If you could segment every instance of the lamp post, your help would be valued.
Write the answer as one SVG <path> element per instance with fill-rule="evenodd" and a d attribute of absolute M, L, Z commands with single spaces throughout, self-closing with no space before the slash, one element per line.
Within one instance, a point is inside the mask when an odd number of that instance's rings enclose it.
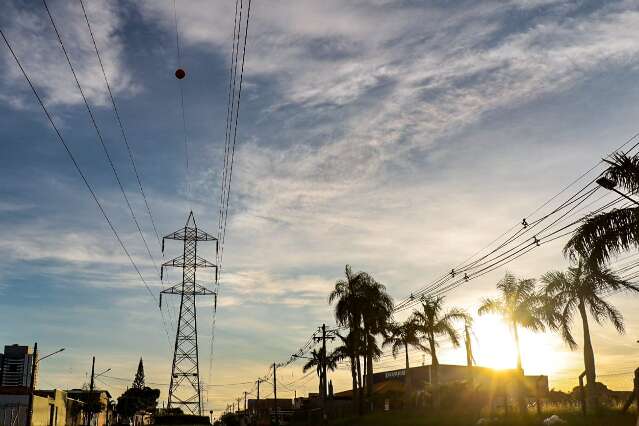
<path fill-rule="evenodd" d="M 31 374 L 29 390 L 29 394 L 27 411 L 26 420 L 26 426 L 31 426 L 32 419 L 33 413 L 33 400 L 35 384 L 35 375 L 37 370 L 37 366 L 39 362 L 43 360 L 59 353 L 65 350 L 65 348 L 62 348 L 56 351 L 42 357 L 38 359 L 37 341 L 36 343 L 35 341 L 34 346 L 33 360 L 31 368 Z"/>
<path fill-rule="evenodd" d="M 629 200 L 635 204 L 639 205 L 639 202 L 635 200 L 629 196 L 616 189 L 617 182 L 603 176 L 596 180 L 596 183 L 605 189 L 610 190 L 616 193 Z"/>

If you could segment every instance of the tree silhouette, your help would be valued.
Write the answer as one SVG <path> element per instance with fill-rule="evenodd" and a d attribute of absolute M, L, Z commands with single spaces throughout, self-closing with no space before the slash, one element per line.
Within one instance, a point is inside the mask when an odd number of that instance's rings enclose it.
<path fill-rule="evenodd" d="M 142 358 L 140 358 L 136 374 L 133 382 L 132 387 L 136 389 L 143 389 L 145 386 L 145 378 L 144 371 L 143 362 Z"/>
<path fill-rule="evenodd" d="M 546 273 L 541 279 L 544 284 L 546 318 L 550 327 L 558 332 L 571 349 L 575 349 L 577 345 L 572 333 L 573 316 L 578 312 L 581 318 L 583 333 L 583 352 L 587 383 L 588 410 L 596 411 L 598 407 L 598 392 L 596 382 L 595 361 L 588 320 L 588 311 L 595 321 L 599 324 L 608 319 L 620 334 L 624 332 L 623 316 L 615 307 L 602 298 L 611 291 L 626 290 L 639 292 L 639 288 L 622 279 L 608 269 L 588 266 L 585 262 L 580 260 L 575 267 L 569 267 L 566 272 L 554 271 Z"/>
<path fill-rule="evenodd" d="M 478 311 L 479 315 L 491 313 L 502 315 L 503 319 L 511 328 L 516 345 L 517 357 L 517 369 L 523 376 L 522 360 L 518 327 L 526 328 L 535 331 L 541 331 L 545 330 L 544 321 L 543 299 L 535 292 L 535 279 L 519 279 L 507 272 L 497 285 L 497 289 L 501 292 L 500 298 L 484 298 Z M 518 395 L 519 407 L 521 413 L 527 412 L 522 387 L 520 383 Z"/>
<path fill-rule="evenodd" d="M 445 298 L 440 296 L 435 298 L 429 297 L 422 298 L 421 302 L 422 310 L 414 312 L 414 320 L 418 325 L 418 330 L 428 342 L 429 353 L 432 361 L 432 383 L 436 388 L 439 384 L 439 363 L 437 355 L 438 339 L 441 337 L 447 337 L 455 348 L 460 346 L 460 336 L 454 326 L 454 321 L 459 320 L 463 321 L 467 319 L 468 315 L 461 309 L 453 308 L 446 312 L 443 311 Z M 437 390 L 434 394 L 433 402 L 436 407 L 440 404 Z"/>
<path fill-rule="evenodd" d="M 639 247 L 639 207 L 634 206 L 621 208 L 597 214 L 589 218 L 578 227 L 564 248 L 564 253 L 574 261 L 583 258 L 592 266 L 602 266 L 613 256 L 634 247 Z M 629 156 L 623 153 L 614 154 L 611 160 L 604 160 L 610 165 L 603 177 L 612 181 L 630 194 L 636 194 L 639 190 L 639 155 Z"/>
<path fill-rule="evenodd" d="M 409 371 L 410 369 L 408 352 L 409 346 L 419 349 L 429 354 L 431 349 L 422 345 L 418 332 L 418 325 L 414 317 L 409 317 L 402 323 L 391 323 L 388 327 L 388 331 L 383 343 L 382 347 L 390 346 L 393 357 L 396 358 L 400 351 L 404 350 L 405 356 L 405 392 L 407 399 L 412 385 L 410 378 Z"/>

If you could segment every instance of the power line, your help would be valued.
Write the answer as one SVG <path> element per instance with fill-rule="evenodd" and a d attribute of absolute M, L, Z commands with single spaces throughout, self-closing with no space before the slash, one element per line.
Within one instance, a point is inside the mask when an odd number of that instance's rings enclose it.
<path fill-rule="evenodd" d="M 18 58 L 1 27 L 0 33 L 7 47 L 32 91 L 59 140 L 62 144 L 68 156 L 97 206 L 111 231 L 139 277 L 150 296 L 154 299 L 155 305 L 157 305 L 157 298 L 151 290 L 149 286 L 118 233 L 114 225 L 107 214 L 97 196 L 93 188 L 89 182 L 57 126 L 55 124 L 50 113 Z"/>
<path fill-rule="evenodd" d="M 61 48 L 72 73 L 90 118 L 90 120 L 95 130 L 104 153 L 114 175 L 121 192 L 142 240 L 155 269 L 157 269 L 157 266 L 142 231 L 122 183 L 114 163 L 104 141 L 96 121 L 95 117 L 86 97 L 78 78 L 66 48 L 62 40 L 61 35 L 54 20 L 46 0 L 42 0 L 47 13 Z"/>
<path fill-rule="evenodd" d="M 102 73 L 111 102 L 115 116 L 122 134 L 122 140 L 124 141 L 131 164 L 138 183 L 139 190 L 142 196 L 155 234 L 158 242 L 158 249 L 161 244 L 160 238 L 152 212 L 146 196 L 136 164 L 132 150 L 128 141 L 123 123 L 117 106 L 116 101 L 106 74 L 102 59 L 99 51 L 89 19 L 84 5 L 84 1 L 80 0 L 80 2 L 84 16 L 91 38 L 94 48 Z"/>
<path fill-rule="evenodd" d="M 185 156 L 185 165 L 186 177 L 185 181 L 186 189 L 186 194 L 190 203 L 190 183 L 189 160 L 188 140 L 188 136 L 184 103 L 184 93 L 183 86 L 180 82 L 181 79 L 178 80 L 179 94 L 180 98 L 179 98 L 181 113 L 183 129 L 184 150 Z M 176 0 L 173 0 L 173 6 L 175 30 L 176 51 L 178 70 L 182 65 L 182 58 L 180 46 L 178 19 L 176 4 Z"/>

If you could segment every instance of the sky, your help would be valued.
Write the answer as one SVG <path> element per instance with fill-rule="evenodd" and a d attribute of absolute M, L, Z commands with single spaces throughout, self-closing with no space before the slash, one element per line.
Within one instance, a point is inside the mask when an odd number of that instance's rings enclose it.
<path fill-rule="evenodd" d="M 211 299 L 198 300 L 202 380 L 210 384 L 243 384 L 209 387 L 207 409 L 222 410 L 275 362 L 286 361 L 322 323 L 335 324 L 327 296 L 347 264 L 372 274 L 398 302 L 476 252 L 639 131 L 636 118 L 639 111 L 639 7 L 632 1 L 555 1 L 537 0 L 430 2 L 373 0 L 323 1 L 252 1 L 238 134 L 211 369 Z M 0 344 L 37 342 L 43 354 L 65 347 L 66 351 L 42 362 L 41 387 L 81 387 L 95 355 L 97 370 L 112 369 L 97 382 L 117 396 L 133 379 L 139 358 L 143 357 L 148 380 L 166 393 L 175 329 L 170 316 L 178 301 L 165 296 L 165 318 L 131 266 L 69 160 L 9 52 L 0 47 L 0 225 L 4 230 L 0 243 Z M 176 0 L 181 50 L 189 167 L 185 168 L 184 135 L 179 99 L 173 6 L 171 0 L 84 1 L 159 233 L 164 236 L 183 226 L 191 209 L 200 228 L 214 234 L 217 228 L 235 1 Z M 163 284 L 140 239 L 41 2 L 5 0 L 0 25 L 154 294 L 180 277 L 172 270 Z M 117 125 L 79 2 L 47 1 L 156 262 L 163 260 Z M 593 327 L 593 343 L 602 380 L 614 389 L 629 389 L 638 351 L 639 319 L 633 295 L 609 298 L 625 315 L 627 333 L 619 336 L 609 324 Z M 524 370 L 531 374 L 549 374 L 552 387 L 571 390 L 583 365 L 581 351 L 571 352 L 556 335 L 523 333 Z M 516 365 L 509 331 L 496 317 L 476 320 L 478 364 L 509 367 Z M 568 267 L 558 240 L 508 264 L 507 270 L 525 278 Z M 495 285 L 507 269 L 499 269 L 447 294 L 446 303 L 475 313 L 481 298 L 496 295 Z M 316 378 L 303 379 L 299 362 L 279 372 L 298 394 L 316 390 Z M 441 362 L 464 363 L 464 351 L 442 344 Z M 337 370 L 332 377 L 336 391 L 349 388 L 349 371 Z M 385 357 L 378 368 L 401 368 L 402 358 Z M 179 242 L 166 242 L 166 259 L 180 254 Z M 202 256 L 215 259 L 214 246 L 200 245 Z M 430 362 L 414 352 L 411 363 Z"/>

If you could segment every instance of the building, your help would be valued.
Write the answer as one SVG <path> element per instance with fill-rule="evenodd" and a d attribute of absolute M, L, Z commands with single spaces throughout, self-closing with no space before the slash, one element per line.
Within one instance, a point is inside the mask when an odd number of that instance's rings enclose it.
<path fill-rule="evenodd" d="M 75 426 L 83 424 L 82 419 L 82 403 L 68 399 L 66 392 L 58 389 L 51 390 L 38 390 L 33 393 L 33 410 L 31 426 Z M 25 387 L 12 386 L 0 388 L 0 425 L 16 425 L 20 426 L 25 425 L 29 400 L 29 389 Z"/>
<path fill-rule="evenodd" d="M 516 379 L 520 380 L 521 376 L 515 369 L 499 370 L 485 367 L 441 364 L 438 368 L 439 383 L 443 385 L 457 382 L 472 381 L 476 384 L 484 387 L 507 386 Z M 399 383 L 403 385 L 406 381 L 406 368 L 372 374 L 374 388 L 388 386 L 389 382 Z M 412 386 L 418 386 L 432 384 L 433 376 L 433 366 L 427 365 L 409 368 L 409 376 Z M 532 398 L 536 396 L 539 389 L 544 394 L 548 392 L 548 376 L 523 376 L 524 387 Z"/>
<path fill-rule="evenodd" d="M 89 398 L 89 391 L 83 390 L 76 390 L 66 391 L 58 389 L 50 390 L 35 390 L 33 397 L 33 410 L 31 426 L 79 426 L 87 424 L 88 416 L 86 410 L 86 402 Z M 0 388 L 0 426 L 11 425 L 23 426 L 26 422 L 29 399 L 29 388 L 22 386 L 6 386 Z M 112 423 L 113 415 L 113 407 L 110 403 L 111 395 L 106 391 L 94 391 L 102 405 L 101 411 L 91 417 L 91 426 L 107 426 Z"/>
<path fill-rule="evenodd" d="M 100 412 L 91 416 L 91 422 L 90 426 L 107 426 L 111 424 L 113 419 L 113 416 L 111 400 L 112 398 L 109 392 L 105 390 L 94 390 L 92 394 L 89 390 L 79 389 L 74 389 L 66 391 L 69 399 L 80 401 L 84 406 L 94 398 L 99 403 L 101 408 Z M 91 395 L 94 395 L 92 399 Z"/>
<path fill-rule="evenodd" d="M 545 397 L 548 393 L 548 376 L 523 376 L 516 370 L 497 370 L 484 367 L 442 364 L 438 366 L 438 373 L 440 392 L 463 392 L 465 384 L 472 383 L 473 394 L 471 398 L 484 400 L 488 404 L 496 408 L 502 407 L 506 404 L 511 405 L 519 389 L 523 388 L 528 399 L 532 401 Z M 412 404 L 427 405 L 427 401 L 432 397 L 433 387 L 434 367 L 430 365 L 409 368 L 407 380 L 407 369 L 401 369 L 379 372 L 372 375 L 374 401 L 377 409 L 389 410 L 401 407 L 406 401 L 406 393 L 407 383 L 410 383 L 411 396 Z M 352 389 L 334 394 L 336 398 L 350 398 L 352 394 Z"/>
<path fill-rule="evenodd" d="M 31 383 L 31 373 L 33 368 L 34 356 L 30 347 L 16 344 L 4 347 L 4 353 L 0 355 L 0 386 L 22 386 L 29 387 Z M 36 372 L 36 385 L 37 383 L 37 370 Z"/>

